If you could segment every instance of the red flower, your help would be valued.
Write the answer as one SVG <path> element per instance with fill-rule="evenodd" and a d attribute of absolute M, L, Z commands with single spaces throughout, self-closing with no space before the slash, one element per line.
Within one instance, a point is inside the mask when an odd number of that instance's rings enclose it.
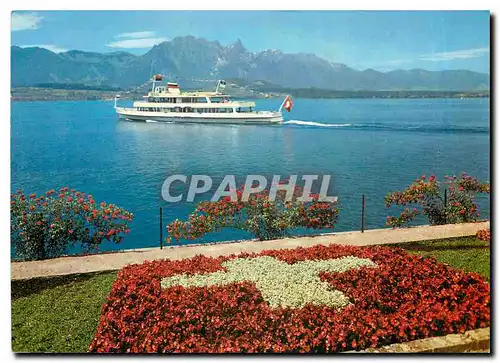
<path fill-rule="evenodd" d="M 490 229 L 484 229 L 486 230 L 481 230 L 477 232 L 476 237 L 481 240 L 490 242 L 489 241 L 491 240 L 491 234 Z"/>

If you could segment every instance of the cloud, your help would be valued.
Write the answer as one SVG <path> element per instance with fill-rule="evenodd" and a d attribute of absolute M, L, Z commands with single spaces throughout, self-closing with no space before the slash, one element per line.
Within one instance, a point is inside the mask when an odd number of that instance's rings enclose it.
<path fill-rule="evenodd" d="M 149 38 L 131 39 L 127 39 L 106 44 L 106 46 L 114 48 L 126 48 L 130 49 L 133 48 L 150 48 L 157 44 L 167 41 L 167 38 L 161 37 L 156 37 L 154 38 Z"/>
<path fill-rule="evenodd" d="M 39 44 L 37 45 L 20 45 L 21 48 L 30 48 L 35 47 L 44 48 L 55 53 L 59 53 L 66 52 L 69 50 L 52 44 Z"/>
<path fill-rule="evenodd" d="M 106 46 L 114 48 L 124 48 L 128 49 L 137 48 L 150 48 L 157 44 L 161 43 L 169 39 L 162 37 L 157 37 L 154 31 L 138 31 L 136 32 L 128 32 L 119 34 L 115 36 L 115 38 L 121 39 L 107 44 Z"/>
<path fill-rule="evenodd" d="M 480 57 L 489 52 L 489 48 L 477 48 L 473 49 L 461 50 L 456 51 L 436 53 L 433 54 L 423 55 L 419 57 L 420 60 L 431 61 L 447 61 L 459 59 L 463 59 L 476 58 Z"/>
<path fill-rule="evenodd" d="M 31 30 L 38 29 L 38 26 L 43 17 L 39 16 L 35 13 L 21 13 L 13 12 L 11 19 L 11 31 Z"/>
<path fill-rule="evenodd" d="M 155 32 L 153 31 L 141 31 L 137 32 L 134 32 L 122 33 L 115 36 L 117 38 L 127 38 L 136 39 L 147 38 L 151 38 L 155 36 Z"/>
<path fill-rule="evenodd" d="M 394 60 L 390 60 L 384 63 L 387 65 L 399 65 L 401 64 L 410 62 L 409 60 L 401 59 L 398 59 Z"/>

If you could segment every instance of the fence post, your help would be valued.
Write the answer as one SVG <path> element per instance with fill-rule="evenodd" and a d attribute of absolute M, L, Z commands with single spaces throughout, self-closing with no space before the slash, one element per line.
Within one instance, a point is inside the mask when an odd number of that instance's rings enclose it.
<path fill-rule="evenodd" d="M 444 198 L 444 206 L 445 220 L 445 224 L 447 224 L 447 189 L 445 189 Z"/>
<path fill-rule="evenodd" d="M 160 236 L 160 249 L 164 248 L 163 247 L 163 235 L 162 216 L 162 208 L 160 205 L 159 212 L 160 210 L 159 218 Z"/>
<path fill-rule="evenodd" d="M 365 196 L 363 193 L 362 198 L 362 208 L 361 225 L 361 232 L 364 233 L 364 229 L 365 205 Z"/>

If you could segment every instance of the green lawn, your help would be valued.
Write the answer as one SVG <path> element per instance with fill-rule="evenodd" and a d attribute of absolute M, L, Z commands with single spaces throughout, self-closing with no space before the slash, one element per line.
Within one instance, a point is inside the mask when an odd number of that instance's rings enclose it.
<path fill-rule="evenodd" d="M 404 248 L 410 253 L 419 254 L 423 256 L 430 256 L 434 257 L 440 262 L 445 263 L 455 268 L 470 272 L 477 272 L 489 281 L 490 279 L 490 252 L 489 243 L 479 240 L 474 237 L 465 237 L 461 238 L 456 238 L 421 242 L 401 244 L 400 247 Z"/>
<path fill-rule="evenodd" d="M 102 305 L 106 300 L 113 282 L 116 277 L 116 272 L 100 273 L 41 279 L 35 279 L 24 282 L 12 282 L 12 349 L 16 352 L 86 352 L 95 332 Z M 446 263 L 456 268 L 479 273 L 489 280 L 490 276 L 490 253 L 489 244 L 478 240 L 474 237 L 466 237 L 424 242 L 400 244 L 410 253 L 416 253 L 426 256 L 433 256 L 441 262 Z"/>
<path fill-rule="evenodd" d="M 46 279 L 35 279 L 22 283 L 12 282 L 12 351 L 19 352 L 86 352 L 89 345 L 95 333 L 102 305 L 106 300 L 112 284 L 116 277 L 116 272 L 108 272 L 94 274 L 76 275 Z"/>

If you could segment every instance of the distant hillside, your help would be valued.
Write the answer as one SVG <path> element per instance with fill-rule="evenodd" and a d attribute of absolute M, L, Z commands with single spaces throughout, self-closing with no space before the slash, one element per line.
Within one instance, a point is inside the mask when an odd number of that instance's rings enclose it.
<path fill-rule="evenodd" d="M 263 97 L 282 97 L 285 95 L 291 95 L 298 98 L 397 98 L 486 98 L 490 97 L 490 90 L 474 91 L 458 91 L 436 90 L 379 90 L 375 91 L 369 90 L 331 90 L 312 87 L 304 88 L 296 88 L 284 87 L 264 81 L 249 81 L 238 79 L 231 79 L 227 81 L 228 83 L 228 93 L 232 95 L 253 96 L 258 98 Z"/>
<path fill-rule="evenodd" d="M 239 40 L 230 46 L 222 46 L 219 42 L 186 36 L 156 45 L 144 55 L 136 56 L 126 52 L 96 53 L 75 50 L 58 54 L 42 48 L 23 48 L 11 46 L 11 87 L 22 87 L 55 83 L 75 83 L 88 86 L 98 86 L 105 85 L 118 88 L 129 88 L 144 83 L 152 73 L 167 74 L 170 80 L 177 80 L 185 87 L 195 87 L 202 80 L 230 79 L 235 78 L 250 81 L 265 80 L 269 83 L 291 88 L 317 88 L 331 90 L 422 90 L 449 91 L 476 91 L 489 90 L 490 75 L 464 70 L 428 71 L 419 69 L 407 70 L 397 70 L 384 73 L 370 69 L 362 71 L 355 70 L 343 64 L 329 62 L 313 54 L 300 53 L 296 54 L 287 54 L 277 50 L 267 50 L 260 52 L 249 52 Z"/>

